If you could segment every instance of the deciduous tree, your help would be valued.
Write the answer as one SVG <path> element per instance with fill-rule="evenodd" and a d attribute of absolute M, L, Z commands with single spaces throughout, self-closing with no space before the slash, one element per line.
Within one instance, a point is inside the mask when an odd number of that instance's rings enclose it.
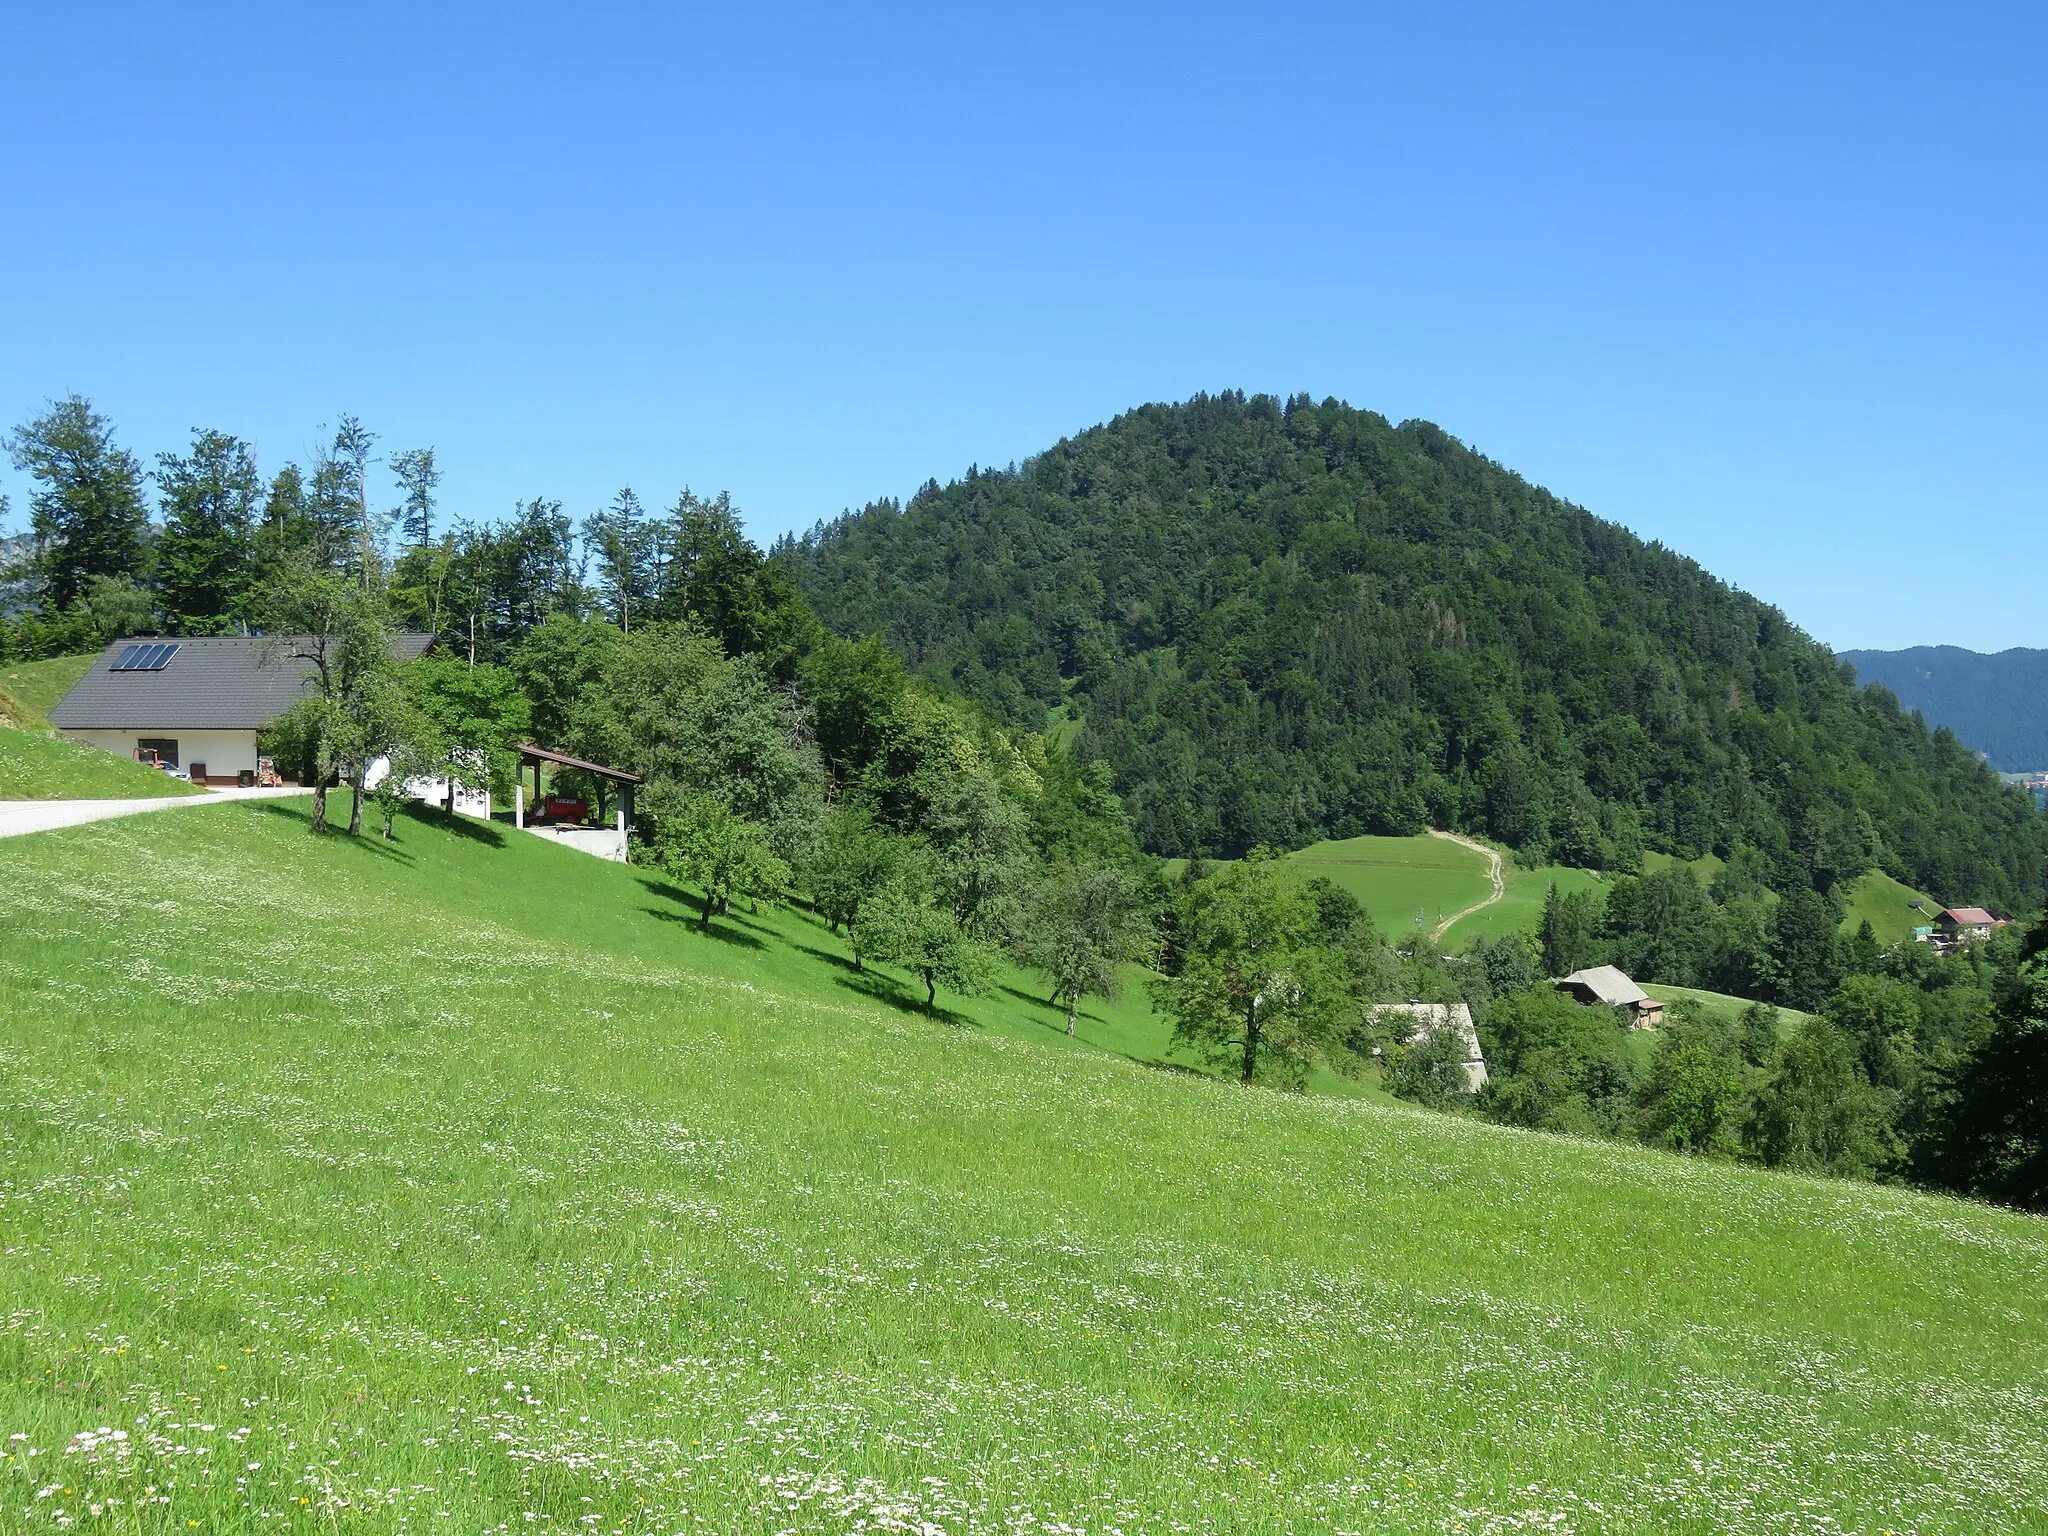
<path fill-rule="evenodd" d="M 733 894 L 767 895 L 785 887 L 790 877 L 789 865 L 776 855 L 767 829 L 739 814 L 725 797 L 716 793 L 657 798 L 658 850 L 663 867 L 672 874 L 699 887 L 704 892 L 699 926 L 707 932 L 713 915 L 727 913 Z"/>
<path fill-rule="evenodd" d="M 858 945 L 870 959 L 897 965 L 918 975 L 927 987 L 927 1009 L 935 1011 L 939 986 L 971 996 L 986 990 L 997 962 L 994 950 L 962 931 L 953 914 L 910 880 L 886 888 L 864 903 L 856 920 Z"/>
<path fill-rule="evenodd" d="M 1066 1034 L 1074 1035 L 1080 1002 L 1085 996 L 1116 997 L 1119 989 L 1119 968 L 1148 956 L 1154 942 L 1152 925 L 1139 903 L 1136 884 L 1127 870 L 1111 866 L 1064 863 L 1047 871 L 1032 893 L 1018 956 L 1052 983 L 1052 1001 L 1066 1000 Z"/>
<path fill-rule="evenodd" d="M 1316 902 L 1262 849 L 1253 855 L 1223 868 L 1190 890 L 1183 909 L 1181 974 L 1153 983 L 1154 1002 L 1174 1020 L 1174 1039 L 1235 1067 L 1240 1081 L 1249 1085 L 1263 1068 L 1296 1077 L 1336 1038 L 1354 1004 L 1341 965 L 1319 939 Z"/>

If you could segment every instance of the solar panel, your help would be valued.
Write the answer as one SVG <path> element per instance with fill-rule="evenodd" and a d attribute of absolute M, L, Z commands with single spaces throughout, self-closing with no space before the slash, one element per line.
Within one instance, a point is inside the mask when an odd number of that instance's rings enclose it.
<path fill-rule="evenodd" d="M 124 648 L 111 665 L 109 671 L 161 671 L 179 648 L 176 643 L 133 644 Z"/>

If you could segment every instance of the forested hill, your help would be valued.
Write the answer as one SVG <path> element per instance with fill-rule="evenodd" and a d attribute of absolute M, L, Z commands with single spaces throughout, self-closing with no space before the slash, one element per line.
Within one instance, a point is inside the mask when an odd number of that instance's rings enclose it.
<path fill-rule="evenodd" d="M 2041 900 L 2048 824 L 1946 733 L 1929 734 L 1881 690 L 1859 691 L 1833 656 L 1778 613 L 1669 551 L 1552 496 L 1422 421 L 1400 424 L 1342 404 L 1229 393 L 1134 410 L 1013 468 L 925 486 L 906 506 L 878 502 L 777 550 L 825 622 L 847 634 L 884 630 L 918 669 L 946 679 L 1002 718 L 1037 725 L 1063 705 L 1081 719 L 1081 749 L 1111 762 L 1146 846 L 1161 854 L 1235 854 L 1251 846 L 1438 826 L 1480 830 L 1532 854 L 1629 869 L 1647 848 L 1693 858 L 1713 851 L 1780 889 L 1808 880 L 1822 890 L 1875 864 L 1946 898 L 2033 906 Z"/>
<path fill-rule="evenodd" d="M 2015 648 L 1989 655 L 1951 646 L 1933 646 L 1894 651 L 1859 651 L 1842 653 L 1864 681 L 1882 683 L 1897 695 L 1905 708 L 1920 711 L 1931 724 L 1949 726 L 1968 746 L 1987 754 L 1994 769 L 2017 774 L 2048 769 L 2048 650 Z"/>

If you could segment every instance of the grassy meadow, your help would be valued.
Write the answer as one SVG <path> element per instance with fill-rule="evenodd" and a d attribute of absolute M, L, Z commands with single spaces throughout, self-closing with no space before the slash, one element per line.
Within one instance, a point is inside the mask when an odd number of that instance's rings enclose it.
<path fill-rule="evenodd" d="M 1484 856 L 1453 842 L 1429 837 L 1365 837 L 1319 843 L 1288 855 L 1288 861 L 1305 875 L 1326 877 L 1361 901 L 1383 935 L 1397 939 L 1419 926 L 1432 928 L 1445 917 L 1486 899 L 1491 890 Z"/>
<path fill-rule="evenodd" d="M 78 681 L 98 658 L 96 653 L 0 665 L 0 713 L 6 723 L 22 729 L 41 729 L 50 711 Z"/>
<path fill-rule="evenodd" d="M 50 735 L 0 726 L 0 800 L 88 799 L 93 798 L 155 798 L 204 792 L 157 769 L 115 754 Z"/>
<path fill-rule="evenodd" d="M 270 802 L 84 826 L 0 843 L 0 1296 L 0 1528 L 130 1531 L 1563 1531 L 2038 1532 L 2048 1500 L 2048 1226 L 2033 1218 L 1892 1190 L 1792 1178 L 1355 1101 L 1250 1090 L 1140 1063 L 1158 1040 L 1138 998 L 1092 1016 L 1069 1044 L 1051 1011 L 1008 993 L 934 1019 L 905 1004 L 909 988 L 853 973 L 801 913 L 768 908 L 703 935 L 661 881 L 498 828 L 407 818 L 397 844 L 307 837 L 302 802 Z"/>
<path fill-rule="evenodd" d="M 1849 888 L 1841 929 L 1846 933 L 1854 933 L 1862 921 L 1870 921 L 1878 943 L 1886 945 L 1909 940 L 1916 926 L 1931 924 L 1935 913 L 1941 910 L 1941 903 L 1916 891 L 1878 870 L 1871 870 Z M 1923 904 L 1919 909 L 1908 905 L 1916 899 Z"/>
<path fill-rule="evenodd" d="M 1686 1000 L 1698 1003 L 1708 1015 L 1732 1025 L 1738 1022 L 1742 1013 L 1753 1004 L 1750 999 L 1704 989 L 1683 987 L 1656 983 L 1642 983 L 1643 991 L 1667 1005 Z M 1809 1021 L 1813 1015 L 1788 1007 L 1779 1007 L 1782 1030 L 1788 1032 Z"/>
<path fill-rule="evenodd" d="M 1324 876 L 1356 897 L 1370 911 L 1381 934 L 1397 941 L 1419 925 L 1431 930 L 1444 918 L 1485 900 L 1491 891 L 1484 855 L 1450 840 L 1423 835 L 1412 837 L 1364 837 L 1320 843 L 1287 856 L 1307 874 Z M 1548 887 L 1553 880 L 1565 891 L 1600 887 L 1601 877 L 1594 872 L 1558 866 L 1524 869 L 1503 851 L 1504 894 L 1501 900 L 1452 924 L 1442 941 L 1455 949 L 1480 936 L 1491 938 L 1535 929 L 1540 919 Z"/>

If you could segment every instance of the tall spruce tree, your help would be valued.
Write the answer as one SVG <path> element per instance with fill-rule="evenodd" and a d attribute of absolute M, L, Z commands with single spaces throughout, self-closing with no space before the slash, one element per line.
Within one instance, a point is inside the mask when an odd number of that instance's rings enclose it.
<path fill-rule="evenodd" d="M 436 504 L 436 491 L 442 477 L 432 447 L 403 451 L 391 457 L 390 467 L 404 495 L 398 512 L 400 533 L 407 545 L 416 550 L 427 550 L 433 542 L 433 521 Z"/>
<path fill-rule="evenodd" d="M 240 440 L 217 431 L 198 429 L 189 455 L 160 454 L 156 473 L 163 524 L 157 552 L 158 601 L 173 632 L 202 635 L 228 632 L 246 618 L 253 566 L 253 541 L 261 483 L 252 451 Z"/>
<path fill-rule="evenodd" d="M 38 482 L 29 502 L 32 532 L 37 548 L 47 610 L 66 610 L 86 594 L 95 576 L 138 581 L 146 574 L 148 517 L 142 489 L 142 472 L 134 457 L 114 444 L 111 424 L 83 397 L 72 394 L 21 426 L 4 441 L 15 467 Z"/>
<path fill-rule="evenodd" d="M 321 564 L 362 578 L 374 561 L 378 533 L 368 509 L 368 471 L 376 438 L 355 417 L 344 415 L 330 445 L 319 454 L 305 500 L 305 515 L 313 553 Z"/>
<path fill-rule="evenodd" d="M 622 632 L 630 633 L 636 610 L 643 613 L 654 588 L 656 529 L 646 516 L 636 493 L 629 487 L 618 492 L 611 505 L 586 521 L 583 537 L 596 556 L 600 574 L 599 597 Z"/>

